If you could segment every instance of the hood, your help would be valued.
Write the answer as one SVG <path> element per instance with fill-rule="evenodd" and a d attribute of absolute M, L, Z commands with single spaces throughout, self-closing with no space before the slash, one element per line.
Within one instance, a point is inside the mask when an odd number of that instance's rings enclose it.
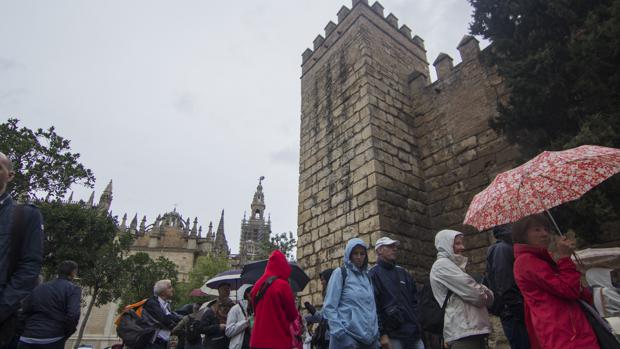
<path fill-rule="evenodd" d="M 512 244 L 512 226 L 509 224 L 505 224 L 503 225 L 497 226 L 493 228 L 493 235 L 496 239 L 501 240 L 510 244 Z"/>
<path fill-rule="evenodd" d="M 586 279 L 588 283 L 591 287 L 597 286 L 602 287 L 609 288 L 613 289 L 614 287 L 611 280 L 611 274 L 612 269 L 606 268 L 589 268 L 586 273 Z"/>
<path fill-rule="evenodd" d="M 461 255 L 457 255 L 454 253 L 453 246 L 455 238 L 460 235 L 464 235 L 461 232 L 453 230 L 441 230 L 436 234 L 435 239 L 435 246 L 438 252 L 437 257 L 440 258 L 447 258 L 451 260 L 456 264 L 462 269 L 465 268 L 467 261 L 467 257 Z"/>
<path fill-rule="evenodd" d="M 350 261 L 350 256 L 353 250 L 357 246 L 362 246 L 367 252 L 368 248 L 368 244 L 367 246 L 364 241 L 358 238 L 354 238 L 349 240 L 346 246 L 344 256 L 344 262 L 347 267 L 353 270 L 360 270 Z M 368 266 L 368 257 L 367 255 L 361 270 L 366 270 Z"/>
<path fill-rule="evenodd" d="M 237 300 L 239 301 L 243 300 L 243 296 L 247 289 L 252 288 L 253 285 L 251 284 L 243 284 L 242 287 L 241 285 L 237 291 Z"/>
<path fill-rule="evenodd" d="M 288 280 L 292 270 L 284 254 L 280 250 L 275 250 L 270 256 L 266 266 L 265 273 L 263 274 L 271 276 L 273 275 L 285 280 Z"/>

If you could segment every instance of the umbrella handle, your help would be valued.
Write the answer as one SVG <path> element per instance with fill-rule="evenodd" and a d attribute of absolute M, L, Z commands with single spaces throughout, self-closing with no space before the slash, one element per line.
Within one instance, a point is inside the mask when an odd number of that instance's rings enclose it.
<path fill-rule="evenodd" d="M 561 231 L 555 220 L 548 209 L 545 209 L 546 212 L 550 218 L 556 230 L 559 234 L 560 236 L 564 236 L 564 235 Z M 580 257 L 573 251 L 573 253 L 572 253 L 579 266 L 585 269 L 585 266 Z"/>

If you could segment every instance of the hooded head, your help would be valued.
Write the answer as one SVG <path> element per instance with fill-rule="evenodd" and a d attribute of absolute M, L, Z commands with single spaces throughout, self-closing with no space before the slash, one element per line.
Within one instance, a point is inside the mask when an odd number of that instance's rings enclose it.
<path fill-rule="evenodd" d="M 287 281 L 292 271 L 292 270 L 284 254 L 278 250 L 274 250 L 270 256 L 265 270 L 265 275 L 276 276 Z"/>
<path fill-rule="evenodd" d="M 512 232 L 511 225 L 507 224 L 497 226 L 493 228 L 493 234 L 495 238 L 511 244 L 512 242 Z"/>
<path fill-rule="evenodd" d="M 250 292 L 253 285 L 251 284 L 243 284 L 242 287 L 241 285 L 237 291 L 237 298 L 239 301 L 243 300 L 246 292 Z"/>
<path fill-rule="evenodd" d="M 454 246 L 454 241 L 457 236 L 463 235 L 463 233 L 453 230 L 442 230 L 436 234 L 435 239 L 435 246 L 438 252 L 438 258 L 447 258 L 451 260 L 456 263 L 459 267 L 464 268 L 467 261 L 467 258 L 461 255 L 455 254 L 453 246 Z"/>
<path fill-rule="evenodd" d="M 367 252 L 368 248 L 364 241 L 358 238 L 354 238 L 349 240 L 347 244 L 345 249 L 344 260 L 345 265 L 349 268 L 353 270 L 359 270 L 353 263 L 351 260 L 351 254 L 356 246 L 362 246 Z M 367 254 L 363 264 L 361 270 L 366 270 L 368 265 L 368 258 Z"/>

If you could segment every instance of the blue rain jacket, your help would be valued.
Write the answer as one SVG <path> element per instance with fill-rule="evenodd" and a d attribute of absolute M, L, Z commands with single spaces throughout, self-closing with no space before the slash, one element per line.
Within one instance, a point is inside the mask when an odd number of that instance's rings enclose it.
<path fill-rule="evenodd" d="M 377 342 L 379 335 L 375 301 L 372 285 L 367 273 L 368 265 L 368 257 L 360 270 L 350 260 L 351 253 L 358 244 L 368 250 L 368 246 L 360 239 L 353 238 L 347 244 L 344 256 L 344 266 L 347 270 L 347 274 L 343 288 L 342 272 L 340 268 L 334 269 L 328 284 L 323 310 L 323 316 L 328 320 L 331 342 L 348 342 L 352 339 L 365 345 L 369 345 Z"/>

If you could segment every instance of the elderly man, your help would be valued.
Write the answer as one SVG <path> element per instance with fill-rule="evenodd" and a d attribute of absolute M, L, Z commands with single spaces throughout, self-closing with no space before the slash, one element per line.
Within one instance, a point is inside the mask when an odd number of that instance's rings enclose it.
<path fill-rule="evenodd" d="M 144 304 L 142 316 L 151 326 L 158 328 L 157 334 L 155 340 L 147 346 L 147 349 L 163 349 L 167 348 L 171 333 L 177 323 L 181 320 L 180 316 L 171 310 L 170 302 L 174 294 L 174 291 L 170 280 L 160 280 L 155 283 L 154 288 L 154 296 L 150 297 Z"/>
<path fill-rule="evenodd" d="M 16 343 L 15 328 L 17 320 L 16 312 L 22 299 L 26 297 L 36 285 L 41 268 L 43 251 L 42 217 L 38 209 L 31 205 L 16 205 L 7 191 L 8 184 L 14 179 L 15 175 L 12 164 L 5 154 L 0 153 L 0 349 L 7 347 L 11 342 Z"/>
<path fill-rule="evenodd" d="M 399 242 L 388 237 L 382 237 L 376 241 L 375 248 L 378 258 L 377 264 L 369 271 L 374 290 L 379 322 L 380 341 L 382 349 L 424 349 L 424 345 L 421 339 L 421 332 L 418 326 L 417 292 L 414 280 L 406 270 L 396 264 Z"/>

